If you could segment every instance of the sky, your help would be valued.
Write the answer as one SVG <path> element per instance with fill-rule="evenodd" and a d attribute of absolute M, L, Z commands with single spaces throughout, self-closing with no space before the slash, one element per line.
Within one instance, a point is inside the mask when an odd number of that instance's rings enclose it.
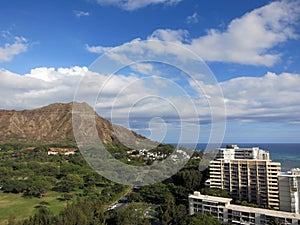
<path fill-rule="evenodd" d="M 237 0 L 220 1 L 214 0 L 94 0 L 39 1 L 33 0 L 21 1 L 12 0 L 0 2 L 0 109 L 31 109 L 57 102 L 86 101 L 102 116 L 117 124 L 122 125 L 150 138 L 165 142 L 225 142 L 229 143 L 300 142 L 300 20 L 300 2 L 296 0 L 269 1 Z"/>

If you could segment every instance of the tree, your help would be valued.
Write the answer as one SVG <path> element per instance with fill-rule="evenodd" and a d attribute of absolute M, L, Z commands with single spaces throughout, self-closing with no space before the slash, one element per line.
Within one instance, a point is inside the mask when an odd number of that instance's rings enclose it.
<path fill-rule="evenodd" d="M 96 179 L 95 175 L 90 173 L 83 177 L 85 186 L 90 187 L 94 187 L 96 184 Z"/>
<path fill-rule="evenodd" d="M 173 196 L 170 193 L 165 196 L 165 203 L 162 207 L 163 214 L 162 215 L 162 219 L 161 219 L 163 224 L 167 224 L 166 225 L 170 223 L 175 215 L 175 200 Z"/>
<path fill-rule="evenodd" d="M 200 171 L 191 169 L 192 170 L 183 169 L 185 170 L 180 171 L 172 177 L 173 180 L 176 185 L 180 185 L 186 188 L 189 192 L 192 191 L 199 189 L 200 187 L 202 175 Z"/>
<path fill-rule="evenodd" d="M 31 224 L 38 225 L 52 225 L 53 223 L 52 218 L 53 220 L 53 217 L 50 211 L 45 207 L 41 207 L 38 212 L 33 216 L 23 222 L 23 225 L 33 225 Z"/>
<path fill-rule="evenodd" d="M 108 219 L 107 224 L 120 225 L 149 225 L 151 224 L 149 220 L 150 219 L 145 218 L 144 211 L 142 206 L 138 204 L 129 204 L 128 206 L 121 209 L 115 210 L 113 210 L 110 214 Z"/>
<path fill-rule="evenodd" d="M 68 174 L 68 175 L 62 178 L 61 179 L 58 185 L 57 189 L 60 191 L 64 192 L 68 192 L 72 191 L 76 188 L 82 188 L 84 183 L 82 178 L 79 175 L 75 174 Z"/>
<path fill-rule="evenodd" d="M 158 183 L 158 184 L 151 185 L 142 187 L 139 194 L 143 197 L 144 201 L 155 204 L 164 204 L 165 202 L 165 196 L 169 195 L 170 193 L 170 192 L 166 185 L 162 183 Z"/>
<path fill-rule="evenodd" d="M 0 181 L 5 181 L 6 179 L 11 177 L 13 172 L 11 167 L 0 167 L 0 175 L 1 173 Z"/>
<path fill-rule="evenodd" d="M 199 191 L 204 195 L 208 195 L 221 197 L 228 198 L 230 197 L 228 193 L 225 190 L 217 188 L 204 188 Z"/>
<path fill-rule="evenodd" d="M 3 187 L 4 188 L 2 188 L 4 192 L 11 193 L 20 193 L 26 190 L 27 188 L 27 182 L 23 180 L 8 180 L 4 182 Z"/>
<path fill-rule="evenodd" d="M 174 224 L 179 224 L 182 218 L 184 218 L 186 215 L 186 206 L 182 204 L 181 204 L 175 207 L 175 214 L 174 212 L 173 220 Z"/>
<path fill-rule="evenodd" d="M 28 181 L 28 185 L 27 189 L 24 194 L 26 196 L 30 196 L 37 197 L 39 198 L 43 196 L 43 194 L 44 194 L 51 189 L 51 183 L 45 179 L 39 177 Z"/>
<path fill-rule="evenodd" d="M 66 207 L 66 209 L 60 214 L 59 218 L 60 224 L 69 225 L 88 225 L 88 219 L 81 207 L 77 204 L 71 204 Z M 82 207 L 86 207 L 84 206 L 83 206 Z"/>
<path fill-rule="evenodd" d="M 69 174 L 77 174 L 81 169 L 81 167 L 77 165 L 67 162 L 63 162 L 62 164 L 61 162 L 60 169 L 60 175 L 63 176 L 67 176 Z"/>

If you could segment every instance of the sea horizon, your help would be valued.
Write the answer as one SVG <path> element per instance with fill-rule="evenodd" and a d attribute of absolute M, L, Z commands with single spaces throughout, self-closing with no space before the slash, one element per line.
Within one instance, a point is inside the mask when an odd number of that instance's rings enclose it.
<path fill-rule="evenodd" d="M 247 142 L 241 143 L 235 143 L 229 142 L 231 143 L 223 143 L 222 142 L 221 147 L 226 147 L 226 145 L 230 144 L 234 144 L 244 148 L 255 147 L 259 147 L 259 148 L 270 152 L 270 159 L 275 162 L 280 162 L 281 164 L 281 170 L 283 171 L 287 171 L 293 168 L 300 168 L 300 143 L 283 143 L 279 142 L 275 143 L 245 143 Z M 207 143 L 197 143 L 196 145 L 191 143 L 181 143 L 180 146 L 188 148 L 192 147 L 197 151 L 205 150 L 207 146 Z M 168 143 L 176 146 L 178 145 L 175 143 Z M 208 150 L 212 150 L 214 149 L 210 149 Z"/>

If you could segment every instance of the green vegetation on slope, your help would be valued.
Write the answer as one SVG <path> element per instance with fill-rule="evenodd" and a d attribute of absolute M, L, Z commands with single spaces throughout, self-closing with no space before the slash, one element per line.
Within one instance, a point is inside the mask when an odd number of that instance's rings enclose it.
<path fill-rule="evenodd" d="M 116 200 L 123 194 L 127 187 L 110 182 L 101 176 L 90 168 L 82 157 L 79 152 L 74 155 L 67 155 L 61 154 L 48 156 L 48 151 L 49 147 L 70 147 L 74 148 L 74 146 L 44 145 L 32 148 L 28 145 L 12 144 L 0 144 L 0 185 L 1 189 L 0 196 L 0 224 L 5 224 L 9 221 L 19 221 L 23 219 L 28 218 L 43 209 L 46 209 L 52 216 L 58 215 L 65 209 L 68 204 L 72 204 L 80 199 L 84 199 L 91 196 L 100 200 L 104 208 L 112 202 Z"/>
<path fill-rule="evenodd" d="M 208 174 L 199 171 L 198 167 L 202 152 L 197 152 L 187 165 L 176 174 L 163 182 L 141 187 L 139 191 L 130 193 L 133 188 L 117 184 L 107 180 L 92 170 L 87 164 L 79 152 L 74 155 L 60 155 L 48 156 L 47 151 L 50 146 L 39 146 L 32 148 L 25 146 L 9 144 L 0 146 L 0 174 L 0 185 L 2 189 L 0 196 L 1 211 L 0 216 L 0 224 L 19 225 L 73 225 L 77 224 L 84 225 L 100 224 L 127 225 L 171 224 L 175 225 L 194 224 L 220 224 L 217 220 L 209 216 L 203 215 L 187 216 L 187 196 L 194 191 L 203 188 L 203 182 Z M 128 197 L 129 202 L 114 210 L 107 210 L 110 205 L 124 196 Z M 117 145 L 111 145 L 110 150 L 117 153 L 119 148 L 121 157 L 127 157 L 127 150 Z M 159 145 L 157 149 L 151 150 L 170 154 L 174 148 L 170 146 Z M 139 162 L 133 160 L 132 164 Z"/>

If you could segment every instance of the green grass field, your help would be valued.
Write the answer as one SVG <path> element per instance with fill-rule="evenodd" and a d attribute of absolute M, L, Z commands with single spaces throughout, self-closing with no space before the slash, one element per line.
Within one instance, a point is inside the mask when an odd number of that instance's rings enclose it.
<path fill-rule="evenodd" d="M 45 202 L 49 203 L 45 206 L 52 212 L 57 215 L 66 205 L 68 201 L 61 201 L 57 198 L 61 198 L 61 194 L 56 192 L 51 192 L 47 193 L 44 197 L 40 198 L 26 198 L 22 197 L 22 194 L 13 194 L 0 192 L 0 225 L 7 224 L 8 218 L 14 218 L 17 220 L 19 220 L 27 218 L 34 214 L 38 210 L 38 206 L 41 206 L 41 202 Z"/>
<path fill-rule="evenodd" d="M 61 201 L 62 195 L 64 194 L 57 192 L 51 191 L 41 198 L 32 197 L 32 198 L 27 197 L 23 197 L 23 194 L 4 193 L 0 190 L 0 225 L 7 225 L 8 219 L 13 219 L 17 221 L 22 220 L 28 218 L 33 215 L 37 212 L 40 206 L 46 206 L 52 213 L 56 215 L 60 213 L 66 206 L 68 202 L 70 202 L 74 199 L 76 199 L 76 195 L 84 193 L 82 189 L 77 189 L 71 192 L 73 196 L 72 200 L 66 201 Z M 104 209 L 110 205 L 118 200 L 127 194 L 132 190 L 132 187 L 129 187 L 122 192 L 116 195 L 114 199 L 106 205 L 104 205 Z M 98 191 L 100 191 L 104 188 L 98 186 Z M 46 202 L 48 204 L 43 204 Z"/>

